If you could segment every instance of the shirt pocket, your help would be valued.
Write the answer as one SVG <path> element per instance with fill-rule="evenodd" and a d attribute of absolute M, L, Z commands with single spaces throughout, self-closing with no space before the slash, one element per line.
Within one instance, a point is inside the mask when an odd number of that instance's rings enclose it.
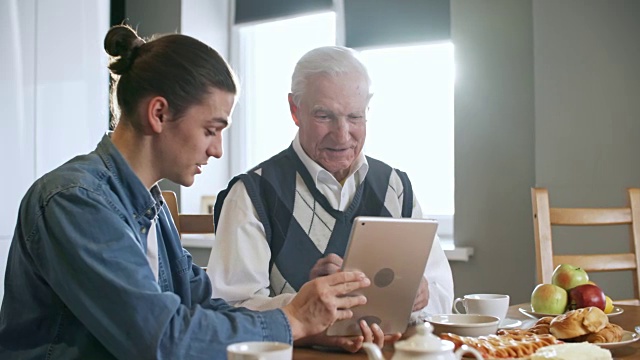
<path fill-rule="evenodd" d="M 181 275 L 191 270 L 191 262 L 192 264 L 191 257 L 187 254 L 183 254 L 181 257 L 177 258 L 174 262 L 175 268 L 176 266 L 176 271 L 178 275 Z"/>

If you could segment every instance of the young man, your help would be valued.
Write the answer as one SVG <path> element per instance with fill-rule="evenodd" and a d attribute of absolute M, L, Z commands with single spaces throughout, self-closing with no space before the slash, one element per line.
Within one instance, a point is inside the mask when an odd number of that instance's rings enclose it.
<path fill-rule="evenodd" d="M 228 126 L 237 91 L 235 78 L 227 63 L 212 49 L 195 39 L 181 35 L 168 35 L 146 43 L 128 26 L 115 26 L 105 37 L 105 49 L 113 59 L 110 68 L 116 82 L 114 88 L 120 120 L 112 134 L 104 136 L 93 153 L 77 157 L 37 180 L 24 197 L 9 254 L 5 283 L 5 293 L 0 314 L 0 358 L 97 359 L 225 359 L 227 344 L 246 340 L 291 342 L 297 340 L 312 343 L 310 336 L 323 332 L 334 321 L 352 316 L 349 308 L 367 301 L 362 297 L 343 297 L 352 290 L 368 286 L 369 282 L 360 272 L 343 273 L 315 281 L 303 287 L 291 303 L 280 309 L 258 312 L 233 307 L 220 300 L 212 300 L 211 285 L 205 273 L 191 262 L 191 256 L 181 247 L 179 237 L 156 183 L 164 178 L 189 187 L 211 157 L 222 157 L 222 131 Z M 382 335 L 369 332 L 360 337 L 347 340 L 355 350 L 365 341 L 377 341 Z"/>

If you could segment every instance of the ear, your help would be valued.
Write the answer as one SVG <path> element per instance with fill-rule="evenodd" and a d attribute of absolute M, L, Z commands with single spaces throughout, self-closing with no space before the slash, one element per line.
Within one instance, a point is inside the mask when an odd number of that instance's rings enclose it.
<path fill-rule="evenodd" d="M 150 99 L 147 108 L 146 114 L 148 124 L 151 131 L 155 133 L 161 133 L 166 123 L 169 119 L 170 115 L 169 106 L 167 100 L 163 97 L 157 96 Z"/>
<path fill-rule="evenodd" d="M 299 127 L 300 126 L 299 121 L 297 117 L 298 106 L 294 103 L 293 98 L 293 94 L 289 92 L 288 97 L 288 101 L 291 115 L 295 124 Z"/>

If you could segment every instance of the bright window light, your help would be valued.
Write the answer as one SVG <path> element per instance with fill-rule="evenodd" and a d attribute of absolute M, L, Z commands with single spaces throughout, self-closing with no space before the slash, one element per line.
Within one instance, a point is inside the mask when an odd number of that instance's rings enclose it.
<path fill-rule="evenodd" d="M 278 153 L 290 145 L 298 129 L 295 125 L 290 115 L 287 98 L 290 88 L 293 70 L 298 60 L 308 51 L 321 46 L 335 45 L 336 31 L 336 13 L 330 12 L 241 27 L 238 32 L 242 57 L 236 67 L 240 78 L 242 91 L 240 96 L 242 121 L 246 127 L 244 144 L 237 144 L 245 149 L 233 148 L 232 152 L 246 153 L 244 158 L 239 158 L 235 167 L 240 167 L 237 172 L 243 172 Z"/>
<path fill-rule="evenodd" d="M 369 70 L 373 85 L 373 96 L 370 103 L 367 126 L 366 153 L 408 173 L 416 195 L 425 215 L 446 218 L 454 215 L 454 123 L 453 118 L 454 68 L 454 54 L 453 43 L 447 43 L 379 49 L 362 51 L 361 55 Z"/>

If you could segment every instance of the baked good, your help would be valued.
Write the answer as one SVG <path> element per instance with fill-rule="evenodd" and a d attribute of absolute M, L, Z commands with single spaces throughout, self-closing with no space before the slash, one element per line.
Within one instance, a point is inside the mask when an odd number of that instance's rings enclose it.
<path fill-rule="evenodd" d="M 551 335 L 539 335 L 528 333 L 525 331 L 519 331 L 509 330 L 508 332 L 504 332 L 500 335 L 494 335 L 475 337 L 462 336 L 450 333 L 444 333 L 439 335 L 442 339 L 452 341 L 457 349 L 462 345 L 466 345 L 474 348 L 482 354 L 484 358 L 508 359 L 528 357 L 533 354 L 536 350 L 546 346 L 558 343 L 557 339 Z"/>
<path fill-rule="evenodd" d="M 538 319 L 538 321 L 534 324 L 537 325 L 548 325 L 552 322 L 551 321 L 555 319 L 555 316 L 546 316 Z"/>
<path fill-rule="evenodd" d="M 612 356 L 609 350 L 603 349 L 596 345 L 585 343 L 564 343 L 566 344 L 551 345 L 537 350 L 530 358 L 530 360 L 611 360 Z"/>
<path fill-rule="evenodd" d="M 603 311 L 596 307 L 588 307 L 570 311 L 554 318 L 550 323 L 550 333 L 559 339 L 569 339 L 588 334 L 597 332 L 601 330 L 609 323 L 607 315 Z"/>
<path fill-rule="evenodd" d="M 499 335 L 503 335 L 510 336 L 516 338 L 520 338 L 520 337 L 533 335 L 533 333 L 527 329 L 499 329 L 496 334 Z"/>
<path fill-rule="evenodd" d="M 577 341 L 581 342 L 586 341 L 590 343 L 608 343 L 617 342 L 621 341 L 623 333 L 623 329 L 619 326 L 615 324 L 609 323 L 603 329 L 599 331 L 594 333 L 590 333 L 576 338 L 576 342 Z"/>
<path fill-rule="evenodd" d="M 547 316 L 549 317 L 543 317 L 538 320 L 532 327 L 528 329 L 531 332 L 535 334 L 550 334 L 550 325 L 551 321 L 556 317 Z"/>

